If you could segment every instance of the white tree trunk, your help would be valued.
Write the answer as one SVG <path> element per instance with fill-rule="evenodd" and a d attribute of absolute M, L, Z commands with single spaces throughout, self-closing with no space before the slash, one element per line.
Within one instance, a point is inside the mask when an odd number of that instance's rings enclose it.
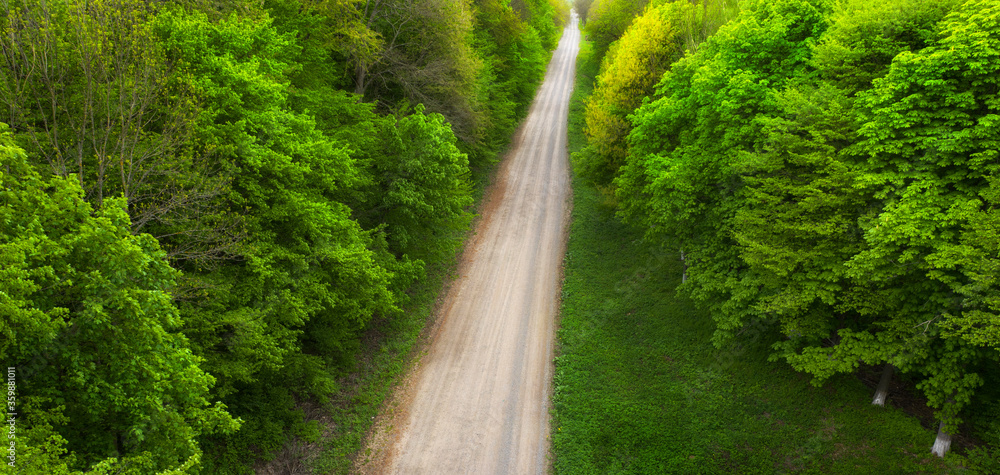
<path fill-rule="evenodd" d="M 945 453 L 947 453 L 950 448 L 952 436 L 944 431 L 945 425 L 943 421 L 940 424 L 936 439 L 931 449 L 932 453 L 940 457 L 944 457 Z"/>
<path fill-rule="evenodd" d="M 888 387 L 894 372 L 894 367 L 891 363 L 886 363 L 874 396 L 872 402 L 873 405 L 880 406 L 884 406 L 886 400 L 888 395 Z"/>

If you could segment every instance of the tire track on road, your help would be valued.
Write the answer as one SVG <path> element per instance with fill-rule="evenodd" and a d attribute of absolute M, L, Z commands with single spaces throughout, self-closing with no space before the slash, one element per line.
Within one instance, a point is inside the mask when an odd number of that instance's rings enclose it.
<path fill-rule="evenodd" d="M 566 137 L 569 98 L 572 89 L 580 37 L 575 14 L 550 62 L 545 79 L 498 175 L 495 187 L 487 194 L 501 201 L 490 204 L 460 270 L 460 277 L 451 287 L 425 355 L 409 378 L 409 384 L 396 395 L 401 408 L 379 424 L 384 431 L 368 445 L 373 462 L 357 469 L 363 473 L 448 473 L 507 474 L 544 473 L 547 465 L 552 364 L 570 190 Z"/>

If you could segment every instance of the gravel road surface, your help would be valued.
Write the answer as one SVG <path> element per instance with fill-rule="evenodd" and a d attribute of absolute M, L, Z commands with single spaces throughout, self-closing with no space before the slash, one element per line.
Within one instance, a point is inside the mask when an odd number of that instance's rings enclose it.
<path fill-rule="evenodd" d="M 580 38 L 575 14 L 549 64 L 545 80 L 490 190 L 475 235 L 467 247 L 459 273 L 439 311 L 427 351 L 396 396 L 391 412 L 379 421 L 368 445 L 370 461 L 355 468 L 363 473 L 436 474 L 523 474 L 544 473 L 548 466 L 549 409 L 553 352 L 569 206 L 570 189 L 567 150 L 567 114 Z"/>

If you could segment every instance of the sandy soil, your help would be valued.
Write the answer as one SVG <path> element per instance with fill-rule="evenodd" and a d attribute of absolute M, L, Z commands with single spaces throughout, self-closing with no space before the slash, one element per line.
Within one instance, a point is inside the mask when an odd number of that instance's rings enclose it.
<path fill-rule="evenodd" d="M 453 473 L 496 474 L 545 473 L 548 463 L 549 412 L 553 351 L 569 205 L 570 189 L 566 139 L 568 105 L 573 83 L 580 36 L 574 16 L 550 62 L 548 71 L 527 118 L 500 170 L 460 269 L 460 276 L 451 286 L 432 331 L 427 351 L 397 394 L 386 415 L 378 422 L 357 470 L 362 473 L 440 474 Z"/>

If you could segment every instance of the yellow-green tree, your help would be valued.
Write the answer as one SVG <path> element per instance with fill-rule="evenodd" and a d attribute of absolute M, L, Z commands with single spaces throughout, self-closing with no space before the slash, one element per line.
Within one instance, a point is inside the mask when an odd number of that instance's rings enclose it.
<path fill-rule="evenodd" d="M 693 8 L 689 3 L 680 2 L 671 4 L 650 6 L 608 51 L 596 81 L 596 86 L 586 105 L 585 120 L 589 152 L 583 155 L 591 157 L 586 162 L 588 174 L 600 183 L 607 183 L 624 160 L 626 149 L 625 138 L 631 128 L 626 118 L 653 92 L 653 87 L 671 63 L 683 55 L 683 44 L 679 42 L 679 28 L 675 25 L 676 19 Z"/>
<path fill-rule="evenodd" d="M 689 49 L 694 47 L 736 13 L 735 2 L 728 0 L 708 0 L 699 5 L 686 2 L 656 3 L 650 5 L 609 49 L 602 63 L 594 91 L 587 102 L 585 115 L 588 146 L 577 158 L 586 175 L 600 184 L 608 184 L 624 161 L 627 149 L 626 139 L 631 129 L 628 118 L 642 103 L 643 99 L 652 95 L 664 72 Z"/>

